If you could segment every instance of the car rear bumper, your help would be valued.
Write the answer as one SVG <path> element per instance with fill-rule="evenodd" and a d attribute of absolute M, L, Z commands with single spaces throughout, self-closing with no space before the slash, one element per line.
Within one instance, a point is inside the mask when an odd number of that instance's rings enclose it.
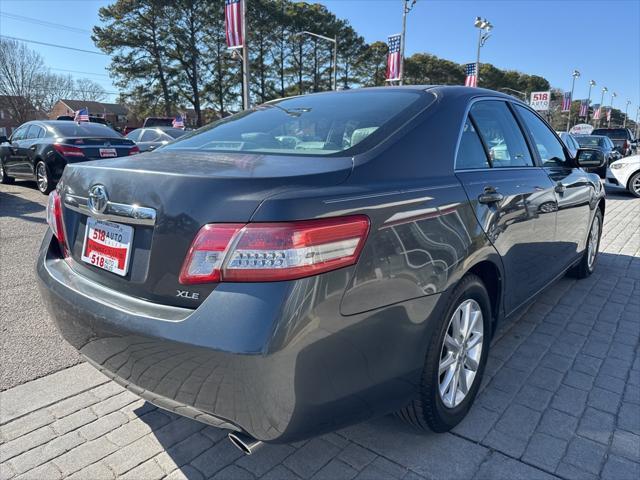
<path fill-rule="evenodd" d="M 443 302 L 443 294 L 431 295 L 357 315 L 341 316 L 338 312 L 346 278 L 351 275 L 349 268 L 297 281 L 250 284 L 236 283 L 220 284 L 196 310 L 158 305 L 110 290 L 88 280 L 74 271 L 73 264 L 56 257 L 50 230 L 44 239 L 37 265 L 41 293 L 48 309 L 64 338 L 106 375 L 156 405 L 216 426 L 243 431 L 261 441 L 288 442 L 306 438 L 400 408 L 416 393 L 425 356 L 427 341 Z"/>

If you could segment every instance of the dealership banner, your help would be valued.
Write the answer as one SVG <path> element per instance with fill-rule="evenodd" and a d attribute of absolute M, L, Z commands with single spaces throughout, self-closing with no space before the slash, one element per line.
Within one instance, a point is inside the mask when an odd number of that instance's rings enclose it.
<path fill-rule="evenodd" d="M 551 93 L 550 91 L 544 91 L 540 92 L 531 92 L 531 98 L 530 105 L 534 110 L 541 111 L 548 111 L 549 109 Z"/>

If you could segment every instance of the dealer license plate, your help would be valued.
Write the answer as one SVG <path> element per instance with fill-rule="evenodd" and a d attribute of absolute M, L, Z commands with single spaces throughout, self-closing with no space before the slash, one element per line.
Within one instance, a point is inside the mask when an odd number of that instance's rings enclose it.
<path fill-rule="evenodd" d="M 133 235 L 133 227 L 112 222 L 98 220 L 88 216 L 86 226 L 85 235 L 81 259 L 87 263 L 124 277 L 127 273 Z"/>
<path fill-rule="evenodd" d="M 100 157 L 106 158 L 110 158 L 117 157 L 117 150 L 114 148 L 100 148 L 99 151 Z"/>

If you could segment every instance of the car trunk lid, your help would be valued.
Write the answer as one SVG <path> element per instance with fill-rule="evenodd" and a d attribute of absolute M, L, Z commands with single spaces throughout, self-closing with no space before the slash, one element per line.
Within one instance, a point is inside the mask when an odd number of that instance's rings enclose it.
<path fill-rule="evenodd" d="M 65 228 L 72 260 L 71 265 L 79 273 L 105 286 L 130 295 L 159 303 L 195 308 L 216 286 L 209 284 L 185 287 L 178 282 L 180 270 L 190 245 L 200 228 L 207 223 L 246 223 L 264 200 L 274 195 L 300 188 L 333 186 L 346 180 L 352 168 L 352 158 L 338 157 L 283 156 L 189 151 L 159 151 L 129 157 L 67 165 L 62 182 Z M 82 260 L 89 217 L 132 226 L 133 232 L 126 274 L 121 276 L 89 264 Z M 88 205 L 89 190 L 96 185 L 102 186 L 111 204 L 101 215 L 91 211 Z"/>

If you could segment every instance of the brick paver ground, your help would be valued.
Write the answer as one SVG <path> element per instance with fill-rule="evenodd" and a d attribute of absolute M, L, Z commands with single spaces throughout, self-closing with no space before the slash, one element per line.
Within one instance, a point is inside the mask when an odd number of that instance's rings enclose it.
<path fill-rule="evenodd" d="M 566 479 L 639 479 L 640 471 L 640 199 L 614 194 L 609 197 L 600 259 L 596 273 L 586 280 L 563 279 L 548 289 L 546 293 L 500 329 L 490 355 L 483 388 L 469 416 L 451 434 L 418 433 L 391 416 L 293 445 L 267 445 L 250 457 L 244 456 L 227 441 L 225 432 L 158 409 L 111 382 L 84 363 L 0 393 L 0 480 L 29 478 L 40 480 L 52 478 L 95 479 L 120 477 L 134 479 L 204 479 L 295 479 L 299 478 L 330 479 L 544 479 L 558 477 Z"/>

